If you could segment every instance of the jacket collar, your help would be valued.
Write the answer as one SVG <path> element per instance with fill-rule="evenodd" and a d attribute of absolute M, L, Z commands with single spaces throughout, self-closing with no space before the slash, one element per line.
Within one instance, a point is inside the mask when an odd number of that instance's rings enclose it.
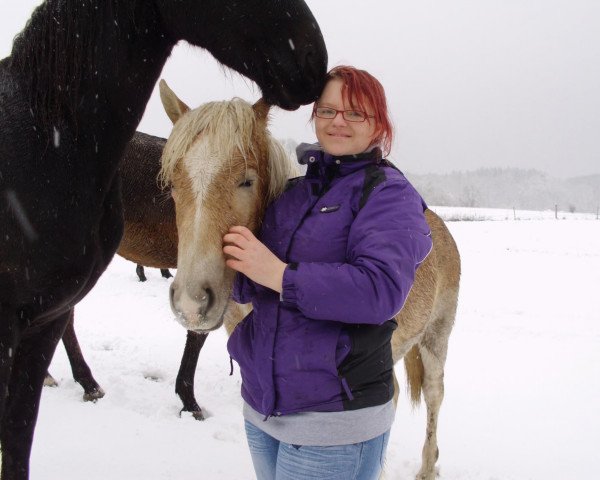
<path fill-rule="evenodd" d="M 344 176 L 364 168 L 368 165 L 373 163 L 377 164 L 382 161 L 382 152 L 378 147 L 374 147 L 369 151 L 354 155 L 334 156 L 324 151 L 319 144 L 313 144 L 301 143 L 296 150 L 297 156 L 299 164 L 307 164 L 307 178 L 316 177 L 325 177 L 330 179 L 336 176 Z"/>

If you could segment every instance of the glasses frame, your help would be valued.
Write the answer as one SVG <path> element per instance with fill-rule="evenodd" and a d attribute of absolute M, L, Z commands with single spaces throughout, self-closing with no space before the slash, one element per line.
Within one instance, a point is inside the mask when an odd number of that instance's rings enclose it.
<path fill-rule="evenodd" d="M 343 110 L 339 110 L 331 107 L 315 106 L 313 109 L 313 115 L 318 118 L 331 120 L 336 119 L 337 115 L 341 113 L 344 120 L 349 122 L 356 123 L 362 123 L 366 121 L 370 118 L 374 118 L 374 115 L 369 115 L 365 112 L 360 110 L 355 109 Z M 335 111 L 335 115 L 332 117 L 323 117 L 318 115 L 317 111 L 319 108 L 323 108 Z M 365 118 L 361 120 L 354 120 L 346 118 L 346 112 L 358 112 L 364 115 Z"/>

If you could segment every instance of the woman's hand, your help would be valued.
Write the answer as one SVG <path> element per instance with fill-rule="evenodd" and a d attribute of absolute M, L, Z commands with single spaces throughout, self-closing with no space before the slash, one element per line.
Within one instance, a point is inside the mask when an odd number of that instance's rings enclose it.
<path fill-rule="evenodd" d="M 224 245 L 223 252 L 230 257 L 226 261 L 227 266 L 237 271 L 242 273 L 255 282 L 280 293 L 282 289 L 283 274 L 287 264 L 278 259 L 265 245 L 258 240 L 248 228 L 241 226 L 233 226 L 223 238 Z"/>

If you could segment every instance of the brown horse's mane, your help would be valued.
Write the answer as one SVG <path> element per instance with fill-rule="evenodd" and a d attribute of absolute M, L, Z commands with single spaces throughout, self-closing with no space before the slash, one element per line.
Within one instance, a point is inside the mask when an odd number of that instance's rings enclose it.
<path fill-rule="evenodd" d="M 255 115 L 251 104 L 239 98 L 235 98 L 230 101 L 210 102 L 188 112 L 177 121 L 163 151 L 161 170 L 159 174 L 159 180 L 164 188 L 170 184 L 173 173 L 179 161 L 183 159 L 199 135 L 208 136 L 209 142 L 213 149 L 212 153 L 219 158 L 226 159 L 232 158 L 236 150 L 245 158 L 256 153 L 252 138 L 255 122 Z M 272 137 L 269 131 L 265 130 L 266 139 L 268 144 L 268 169 L 269 173 L 267 201 L 277 197 L 283 190 L 288 179 L 297 175 L 297 170 L 282 145 Z"/>

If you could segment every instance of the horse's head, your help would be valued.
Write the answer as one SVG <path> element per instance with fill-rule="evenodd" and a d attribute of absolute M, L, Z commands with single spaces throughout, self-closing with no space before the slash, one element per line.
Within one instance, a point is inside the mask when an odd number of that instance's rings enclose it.
<path fill-rule="evenodd" d="M 183 0 L 155 0 L 166 31 L 175 39 L 182 39 L 206 49 L 221 63 L 256 82 L 260 88 L 264 99 L 269 103 L 291 110 L 315 100 L 322 90 L 327 66 L 327 54 L 323 38 L 317 23 L 304 0 Z"/>
<path fill-rule="evenodd" d="M 270 135 L 267 129 L 268 104 L 260 100 L 254 106 L 240 99 L 224 102 L 211 102 L 191 111 L 161 80 L 160 87 L 161 99 L 174 127 L 163 151 L 161 177 L 163 182 L 170 185 L 175 203 L 178 234 L 178 250 L 177 273 L 170 290 L 172 310 L 186 329 L 198 331 L 208 331 L 218 328 L 221 324 L 230 295 L 234 272 L 226 266 L 222 246 L 222 238 L 232 225 L 244 225 L 254 231 L 258 228 L 266 203 L 281 192 L 286 181 L 294 172 L 292 165 L 282 147 Z"/>

